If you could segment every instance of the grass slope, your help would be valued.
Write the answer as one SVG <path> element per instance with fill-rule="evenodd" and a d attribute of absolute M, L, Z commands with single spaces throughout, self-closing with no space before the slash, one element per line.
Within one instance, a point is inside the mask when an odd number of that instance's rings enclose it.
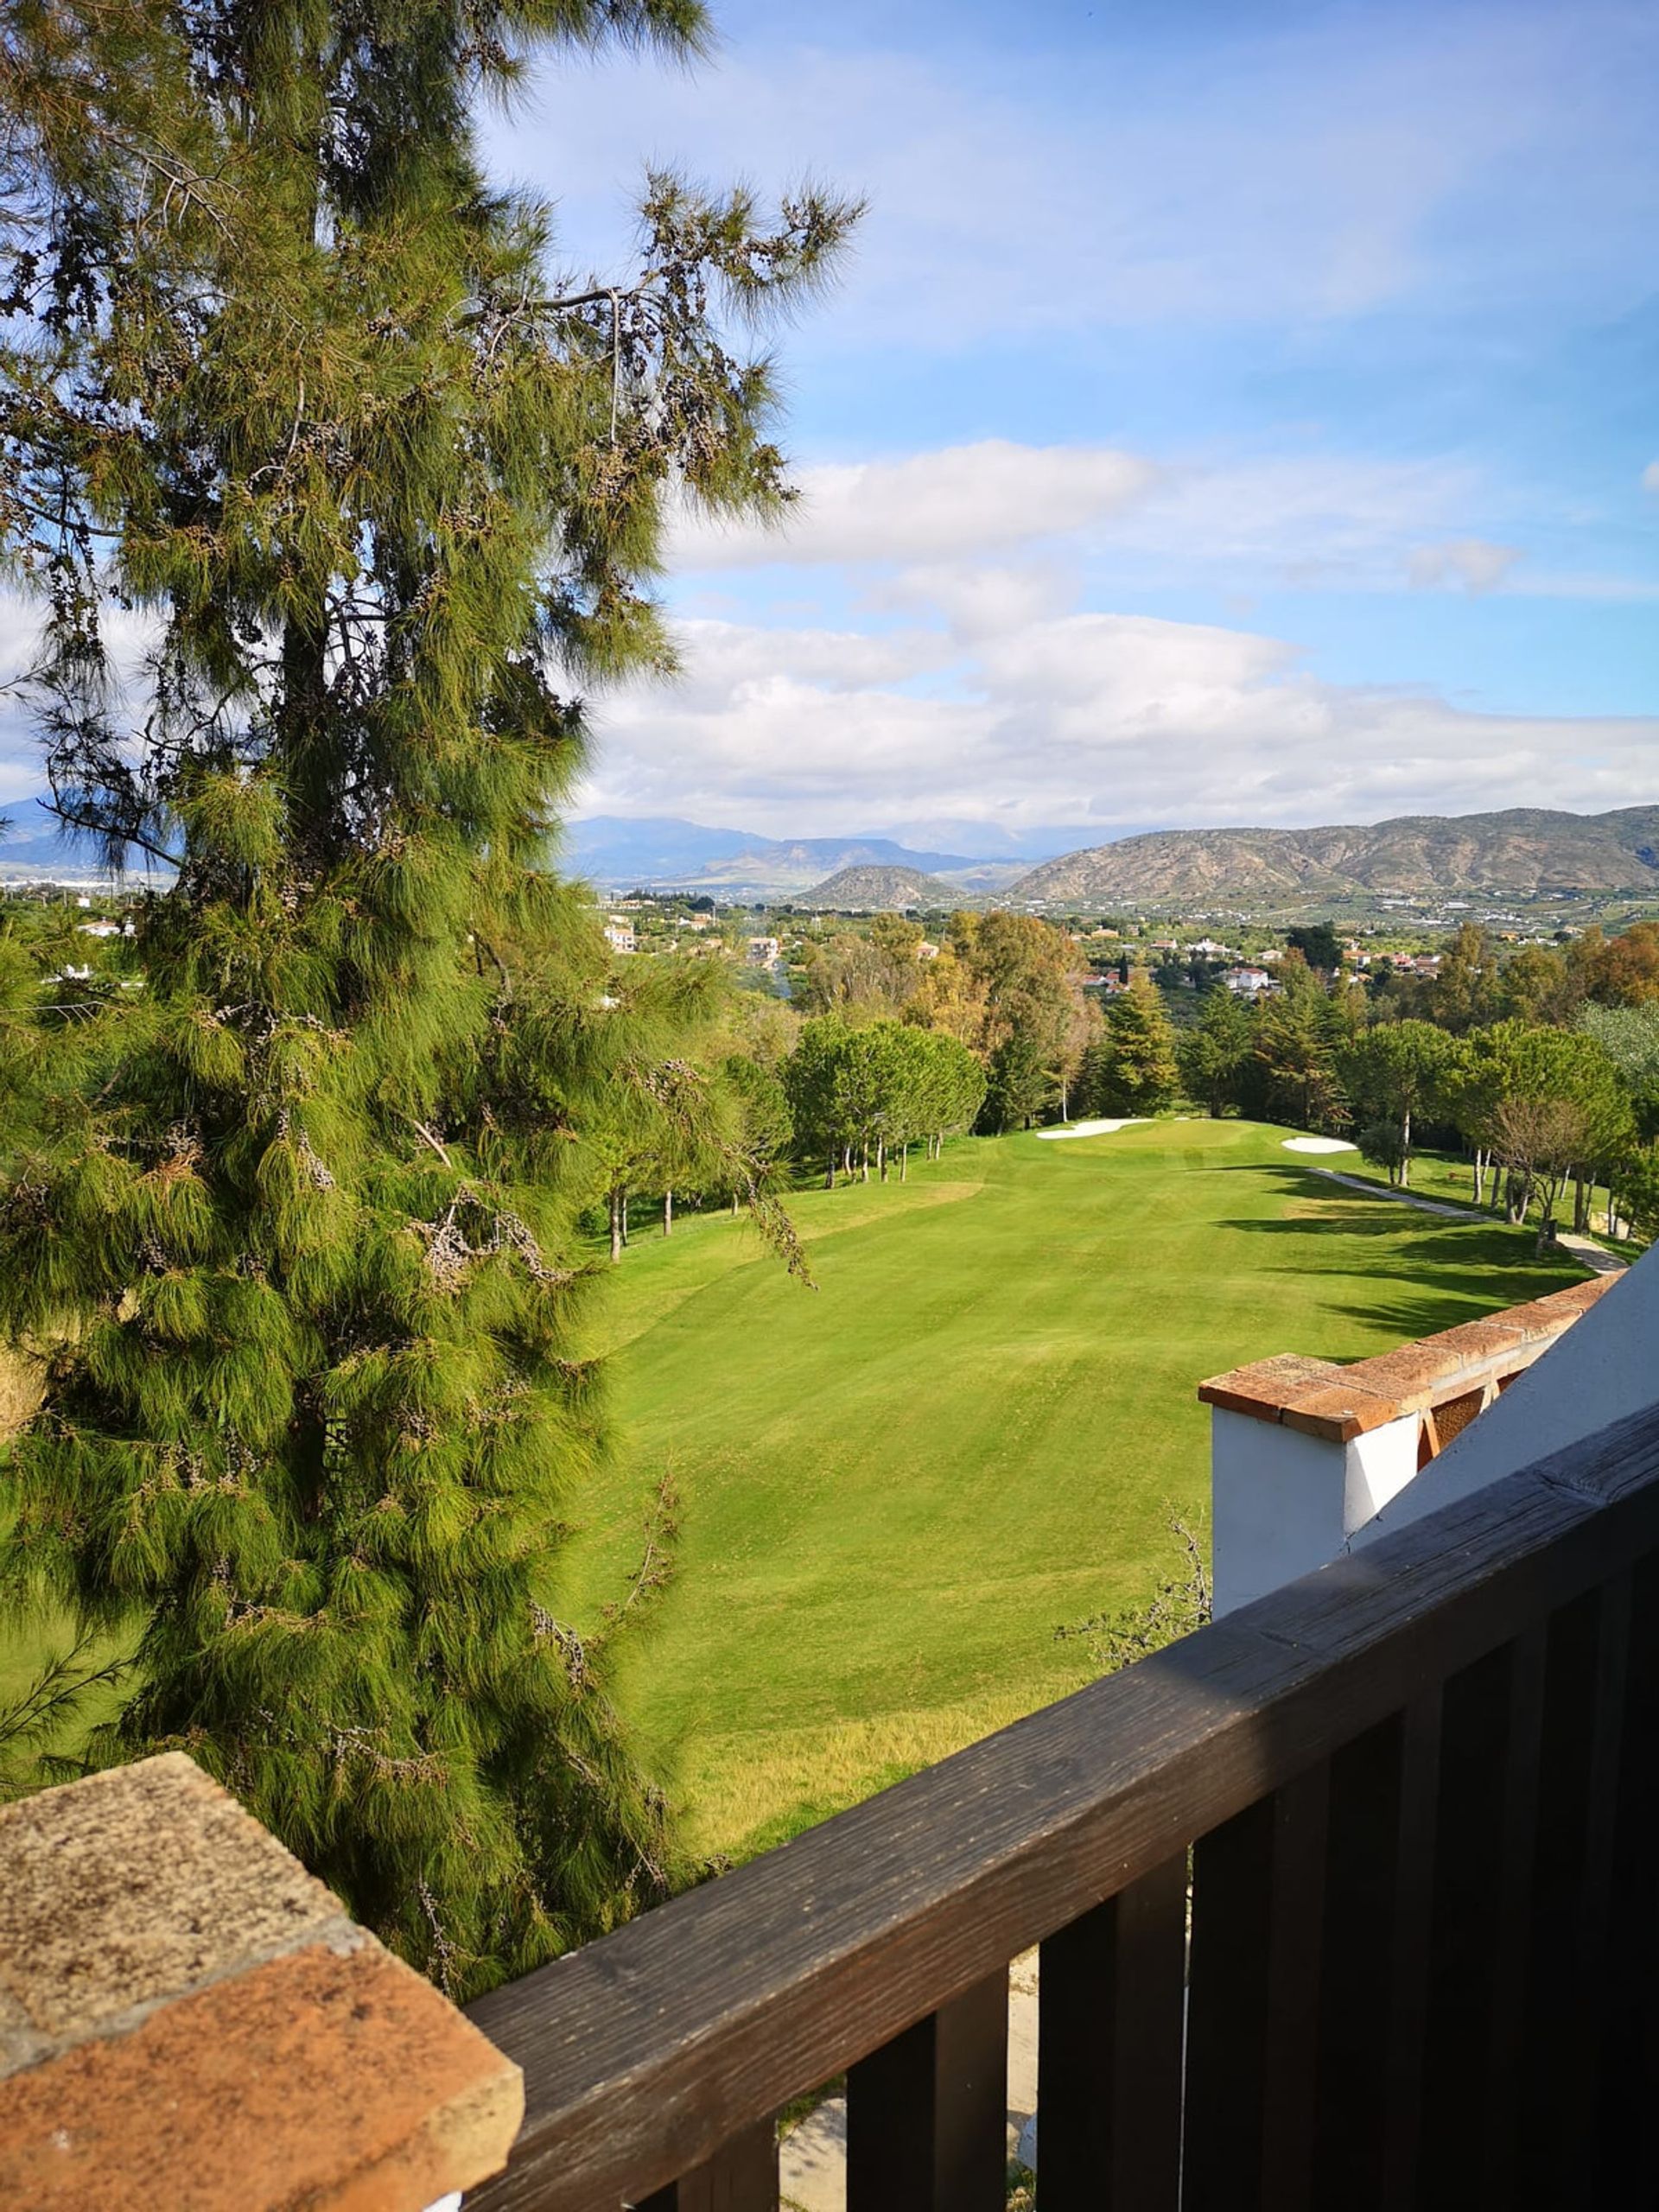
<path fill-rule="evenodd" d="M 1284 1350 L 1351 1359 L 1578 1279 L 1580 1271 L 1533 1260 L 1531 1233 L 1436 1219 L 1325 1183 L 1281 1147 L 1281 1130 L 1192 1120 L 1056 1144 L 1027 1135 L 961 1143 L 903 1185 L 802 1192 L 794 1205 L 819 1286 L 812 1294 L 787 1281 L 744 1225 L 715 1217 L 684 1218 L 672 1240 L 642 1239 L 618 1270 L 611 1320 L 619 1453 L 573 1549 L 570 1606 L 583 1623 L 619 1594 L 639 1552 L 643 1504 L 666 1469 L 683 1498 L 678 1574 L 623 1660 L 618 1694 L 671 1773 L 701 1845 L 743 1854 L 1077 1685 L 1084 1671 L 1076 1642 L 1056 1643 L 1055 1626 L 1144 1596 L 1173 1553 L 1170 1515 L 1207 1522 L 1208 1428 L 1193 1389 L 1205 1375 Z"/>

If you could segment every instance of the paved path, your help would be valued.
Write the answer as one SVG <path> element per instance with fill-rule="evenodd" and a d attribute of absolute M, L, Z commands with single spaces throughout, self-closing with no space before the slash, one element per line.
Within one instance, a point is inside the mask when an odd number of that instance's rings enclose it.
<path fill-rule="evenodd" d="M 1328 1168 L 1312 1167 L 1310 1173 L 1365 1195 L 1393 1199 L 1428 1213 L 1447 1217 L 1490 1223 L 1493 1217 L 1484 1211 L 1445 1202 L 1431 1200 L 1408 1192 Z"/>
<path fill-rule="evenodd" d="M 1390 1198 L 1430 1214 L 1490 1224 L 1495 1217 L 1488 1211 L 1429 1199 L 1410 1192 L 1330 1169 L 1315 1167 L 1308 1171 L 1360 1193 Z M 1629 1262 L 1602 1247 L 1589 1236 L 1562 1230 L 1557 1234 L 1555 1243 L 1594 1275 L 1624 1273 Z"/>

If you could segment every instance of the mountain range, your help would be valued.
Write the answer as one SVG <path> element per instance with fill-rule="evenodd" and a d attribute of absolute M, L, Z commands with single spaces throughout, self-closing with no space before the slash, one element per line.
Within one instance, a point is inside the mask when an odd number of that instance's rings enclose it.
<path fill-rule="evenodd" d="M 812 891 L 821 881 L 851 868 L 899 868 L 926 874 L 946 874 L 961 890 L 983 895 L 995 892 L 1037 861 L 1069 849 L 1078 834 L 1075 829 L 1027 831 L 1014 850 L 1006 833 L 986 842 L 1002 849 L 918 849 L 883 834 L 776 840 L 736 830 L 712 828 L 673 817 L 640 818 L 596 817 L 565 824 L 562 853 L 565 867 L 614 892 L 633 887 L 686 889 L 728 900 L 785 899 Z"/>
<path fill-rule="evenodd" d="M 1584 816 L 1553 810 L 1518 809 L 1459 817 L 1407 816 L 1370 825 L 1164 831 L 1132 836 L 1050 860 L 1006 886 L 1001 895 L 1012 902 L 1035 904 L 1190 904 L 1222 901 L 1280 902 L 1474 892 L 1529 894 L 1574 891 L 1650 893 L 1659 898 L 1659 805 Z"/>
<path fill-rule="evenodd" d="M 561 867 L 613 893 L 638 887 L 704 893 L 725 902 L 800 899 L 849 906 L 939 905 L 959 896 L 1036 906 L 1305 904 L 1392 895 L 1528 894 L 1569 892 L 1659 893 L 1659 805 L 1585 815 L 1526 807 L 1458 817 L 1410 815 L 1370 825 L 1155 830 L 1076 849 L 1077 825 L 1014 831 L 957 823 L 930 825 L 961 834 L 957 849 L 918 849 L 885 835 L 774 839 L 672 817 L 591 817 L 563 826 Z M 0 845 L 0 874 L 89 873 L 96 864 L 84 841 L 65 836 L 40 801 L 27 798 L 0 804 L 14 830 Z"/>

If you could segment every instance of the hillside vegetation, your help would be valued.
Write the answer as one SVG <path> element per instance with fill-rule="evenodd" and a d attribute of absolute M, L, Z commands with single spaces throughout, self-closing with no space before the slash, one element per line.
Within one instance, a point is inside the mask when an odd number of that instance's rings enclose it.
<path fill-rule="evenodd" d="M 861 865 L 845 868 L 816 886 L 806 894 L 808 902 L 815 906 L 856 912 L 936 907 L 962 897 L 961 887 L 947 878 L 899 867 Z"/>
<path fill-rule="evenodd" d="M 1535 1262 L 1525 1231 L 1429 1218 L 1388 1199 L 1343 1192 L 1282 1149 L 1283 1130 L 1236 1122 L 1164 1121 L 1096 1138 L 1053 1142 L 1032 1135 L 959 1142 L 904 1185 L 855 1184 L 792 1199 L 818 1289 L 787 1286 L 742 1225 L 706 1216 L 632 1248 L 616 1277 L 609 1326 L 620 1451 L 593 1499 L 570 1560 L 573 1608 L 585 1630 L 624 1594 L 642 1554 L 642 1519 L 664 1477 L 677 1491 L 677 1572 L 628 1649 L 619 1695 L 670 1770 L 699 1845 L 744 1854 L 1075 1687 L 1089 1672 L 1082 1645 L 1053 1633 L 1103 1608 L 1141 1603 L 1176 1554 L 1172 1515 L 1207 1529 L 1208 1427 L 1195 1384 L 1230 1364 L 1284 1351 L 1355 1358 L 1578 1279 L 1572 1266 Z"/>
<path fill-rule="evenodd" d="M 1048 861 L 1009 886 L 1005 895 L 1014 900 L 1184 901 L 1220 898 L 1249 900 L 1300 895 L 1336 899 L 1363 893 L 1452 893 L 1478 890 L 1519 894 L 1572 890 L 1659 892 L 1659 805 L 1583 816 L 1550 810 L 1518 809 L 1461 817 L 1408 816 L 1372 825 L 1319 827 L 1306 830 L 1232 829 L 1162 831 L 1135 836 Z"/>

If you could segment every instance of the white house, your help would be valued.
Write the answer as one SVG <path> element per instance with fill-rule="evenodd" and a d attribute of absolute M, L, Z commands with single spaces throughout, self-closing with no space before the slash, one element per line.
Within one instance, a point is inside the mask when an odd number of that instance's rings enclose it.
<path fill-rule="evenodd" d="M 1254 997 L 1272 988 L 1274 979 L 1265 968 L 1242 964 L 1224 971 L 1221 980 L 1229 990 L 1241 995 Z"/>
<path fill-rule="evenodd" d="M 618 955 L 632 955 L 636 950 L 635 933 L 632 924 L 626 918 L 612 915 L 607 918 L 603 933 L 607 943 Z"/>

